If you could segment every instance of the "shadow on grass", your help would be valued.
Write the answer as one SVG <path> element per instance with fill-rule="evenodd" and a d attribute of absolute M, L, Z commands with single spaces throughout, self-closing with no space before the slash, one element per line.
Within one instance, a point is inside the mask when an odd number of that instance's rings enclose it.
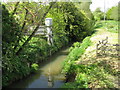
<path fill-rule="evenodd" d="M 101 67 L 103 67 L 105 72 L 112 75 L 117 75 L 118 71 L 117 73 L 116 71 L 112 69 L 111 65 L 106 62 L 108 61 L 101 61 L 97 64 Z"/>
<path fill-rule="evenodd" d="M 96 28 L 94 29 L 99 28 L 104 26 L 100 23 L 96 25 L 95 26 L 94 28 Z"/>

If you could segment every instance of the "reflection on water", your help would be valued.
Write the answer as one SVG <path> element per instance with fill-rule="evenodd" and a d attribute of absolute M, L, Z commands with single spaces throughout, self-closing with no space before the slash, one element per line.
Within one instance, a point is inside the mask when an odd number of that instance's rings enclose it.
<path fill-rule="evenodd" d="M 48 77 L 48 87 L 50 87 L 50 88 L 54 86 L 54 81 L 52 76 L 50 74 Z"/>
<path fill-rule="evenodd" d="M 50 56 L 49 60 L 39 65 L 41 66 L 39 71 L 34 74 L 31 75 L 23 80 L 18 81 L 7 87 L 10 88 L 26 88 L 26 89 L 22 89 L 24 90 L 28 90 L 27 89 L 28 88 L 58 88 L 62 85 L 64 84 L 65 76 L 66 75 L 61 74 L 62 64 L 62 63 L 68 54 L 68 50 L 70 48 L 64 49 L 57 53 L 51 57 Z"/>

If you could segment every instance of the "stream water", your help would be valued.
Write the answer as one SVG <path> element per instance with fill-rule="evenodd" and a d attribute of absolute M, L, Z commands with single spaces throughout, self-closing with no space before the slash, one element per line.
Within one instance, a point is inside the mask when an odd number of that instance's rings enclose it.
<path fill-rule="evenodd" d="M 6 88 L 24 88 L 26 90 L 30 88 L 57 88 L 61 87 L 64 83 L 65 79 L 65 75 L 61 73 L 62 68 L 63 64 L 62 64 L 66 57 L 67 57 L 68 53 L 68 51 L 69 47 L 65 48 L 63 48 L 63 49 L 56 53 L 52 56 L 45 62 L 40 64 L 40 69 L 34 74 L 32 74 L 26 78 L 23 79 L 16 82 L 15 82 Z"/>

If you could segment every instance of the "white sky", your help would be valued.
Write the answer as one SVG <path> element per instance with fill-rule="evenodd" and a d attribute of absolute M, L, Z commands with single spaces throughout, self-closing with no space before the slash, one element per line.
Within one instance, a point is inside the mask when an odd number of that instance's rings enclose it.
<path fill-rule="evenodd" d="M 92 3 L 90 7 L 91 11 L 93 11 L 97 8 L 100 7 L 103 12 L 104 10 L 104 0 L 92 0 Z M 112 7 L 113 6 L 119 5 L 118 4 L 118 3 L 120 0 L 105 0 L 105 10 L 107 10 L 107 9 Z"/>

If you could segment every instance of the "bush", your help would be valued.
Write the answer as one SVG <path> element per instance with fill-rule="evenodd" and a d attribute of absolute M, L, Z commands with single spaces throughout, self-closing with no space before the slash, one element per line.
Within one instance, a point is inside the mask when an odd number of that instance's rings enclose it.
<path fill-rule="evenodd" d="M 34 63 L 31 65 L 32 71 L 32 72 L 37 71 L 39 67 L 38 64 Z"/>
<path fill-rule="evenodd" d="M 71 52 L 75 47 L 80 47 L 81 43 L 80 45 L 80 42 L 76 42 L 70 47 L 69 51 Z"/>
<path fill-rule="evenodd" d="M 88 79 L 87 75 L 83 73 L 78 73 L 80 74 L 77 74 L 76 78 L 76 82 L 81 86 L 78 86 L 78 88 L 88 88 Z"/>
<path fill-rule="evenodd" d="M 117 22 L 118 18 L 118 15 L 119 17 L 118 12 L 118 6 L 113 6 L 112 8 L 108 9 L 107 14 L 106 12 L 107 18 L 107 20 L 116 20 Z"/>
<path fill-rule="evenodd" d="M 78 60 L 78 58 L 80 58 L 82 55 L 84 53 L 87 47 L 90 45 L 91 45 L 90 37 L 87 37 L 83 40 L 83 42 L 80 44 L 80 47 L 74 47 L 74 48 L 72 48 L 71 52 L 69 54 L 65 60 L 64 63 L 63 63 L 64 65 L 63 65 L 63 71 L 62 71 L 63 73 L 71 73 L 71 72 L 75 72 L 73 70 L 75 70 L 75 69 L 73 69 L 73 68 L 76 68 L 74 64 L 76 60 Z M 76 45 L 79 46 L 78 42 L 73 44 L 73 46 L 76 46 Z M 72 67 L 74 67 L 72 68 Z M 72 68 L 72 69 L 71 68 Z"/>

